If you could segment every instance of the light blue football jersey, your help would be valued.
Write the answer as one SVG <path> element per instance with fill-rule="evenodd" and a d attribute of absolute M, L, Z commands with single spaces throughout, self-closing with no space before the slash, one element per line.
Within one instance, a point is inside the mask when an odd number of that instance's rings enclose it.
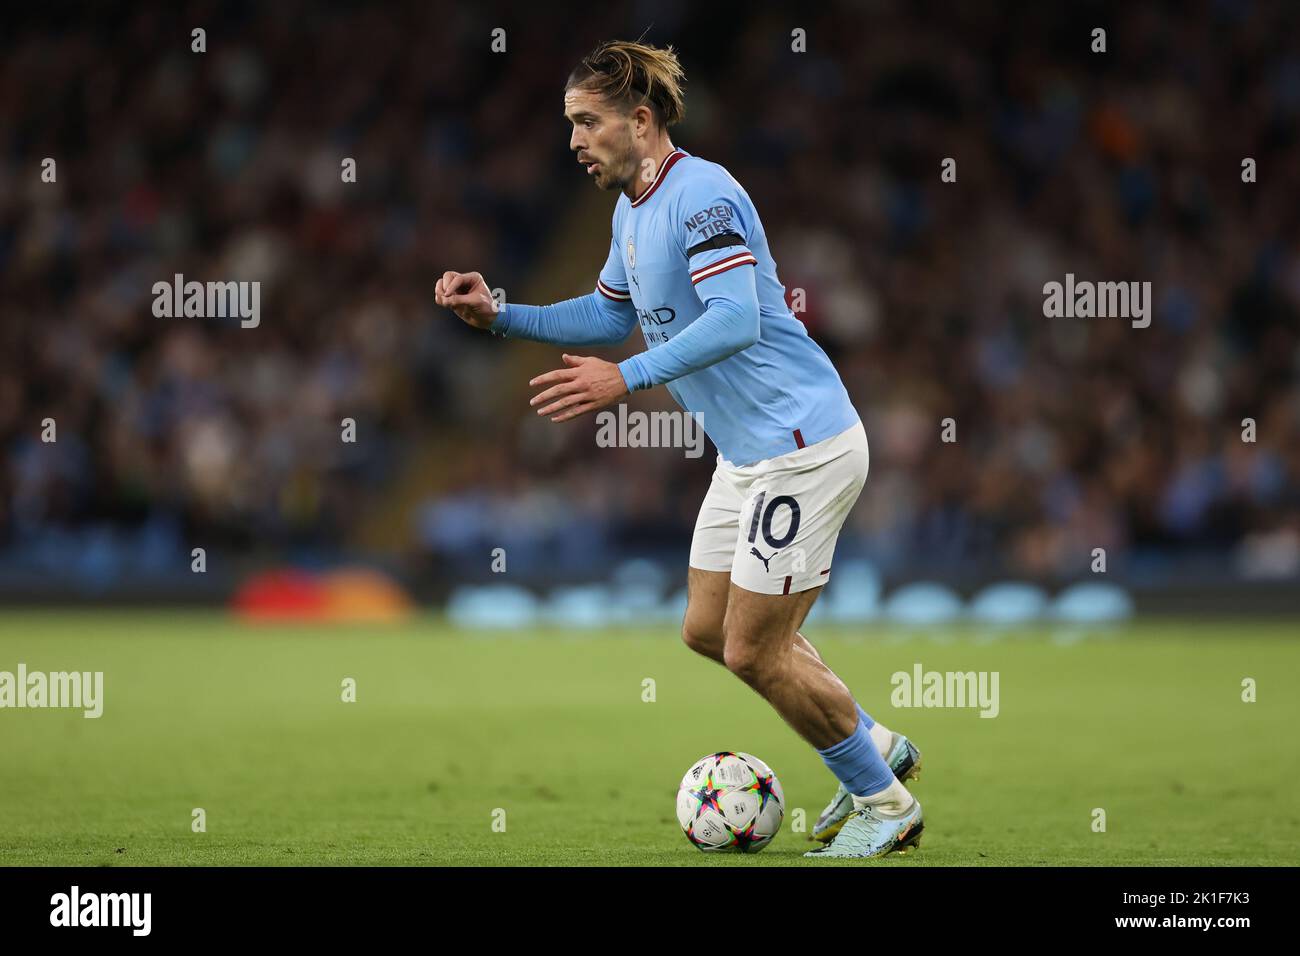
<path fill-rule="evenodd" d="M 652 183 L 635 201 L 621 194 L 614 211 L 611 250 L 596 287 L 601 296 L 634 305 L 648 350 L 619 364 L 632 390 L 664 383 L 682 408 L 700 415 L 703 428 L 727 463 L 745 465 L 785 454 L 837 435 L 860 420 L 831 361 L 787 306 L 760 218 L 748 194 L 723 167 L 678 149 L 665 159 Z M 751 270 L 759 308 L 756 340 L 710 365 L 677 377 L 683 358 L 655 348 L 673 340 L 709 310 L 710 295 L 727 296 L 745 276 L 734 270 Z"/>

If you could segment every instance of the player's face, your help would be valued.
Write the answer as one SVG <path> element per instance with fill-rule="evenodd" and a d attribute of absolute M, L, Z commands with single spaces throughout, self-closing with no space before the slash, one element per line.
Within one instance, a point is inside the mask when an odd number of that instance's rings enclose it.
<path fill-rule="evenodd" d="M 633 128 L 632 117 L 611 106 L 600 95 L 591 91 L 574 88 L 565 92 L 565 116 L 572 124 L 570 147 L 598 187 L 608 190 L 622 189 L 631 181 L 637 169 L 633 154 Z"/>

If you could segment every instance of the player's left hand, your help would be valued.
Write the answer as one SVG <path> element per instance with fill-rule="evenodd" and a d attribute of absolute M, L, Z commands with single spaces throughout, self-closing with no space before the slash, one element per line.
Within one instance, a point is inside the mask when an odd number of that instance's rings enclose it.
<path fill-rule="evenodd" d="M 565 354 L 562 358 L 567 367 L 539 375 L 530 381 L 530 386 L 550 386 L 529 400 L 539 415 L 550 415 L 553 422 L 567 421 L 610 404 L 629 392 L 618 365 L 593 357 L 584 357 Z"/>

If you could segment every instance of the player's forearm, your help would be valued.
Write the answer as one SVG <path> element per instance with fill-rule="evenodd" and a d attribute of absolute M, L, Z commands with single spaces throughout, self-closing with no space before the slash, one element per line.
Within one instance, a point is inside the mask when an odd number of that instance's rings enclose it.
<path fill-rule="evenodd" d="M 685 329 L 668 341 L 620 363 L 619 367 L 630 391 L 648 388 L 671 381 L 715 364 L 758 342 L 760 330 L 760 311 L 754 281 L 754 269 L 744 267 L 706 281 L 711 284 L 707 310 Z"/>
<path fill-rule="evenodd" d="M 634 319 L 630 304 L 610 302 L 597 294 L 591 294 L 549 305 L 539 306 L 508 303 L 503 305 L 491 328 L 502 336 L 563 345 L 592 345 L 617 344 L 625 339 Z"/>

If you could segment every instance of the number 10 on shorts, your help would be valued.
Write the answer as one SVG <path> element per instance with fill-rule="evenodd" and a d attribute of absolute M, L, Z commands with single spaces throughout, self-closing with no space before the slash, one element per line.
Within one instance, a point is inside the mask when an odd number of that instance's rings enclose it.
<path fill-rule="evenodd" d="M 764 506 L 767 491 L 763 491 L 756 497 L 747 542 L 755 544 L 760 530 L 765 544 L 774 549 L 779 549 L 788 545 L 795 539 L 800 525 L 801 515 L 799 504 L 794 497 L 787 495 L 776 496 Z M 789 524 L 785 533 L 779 538 L 774 537 L 772 531 L 773 520 L 782 507 L 789 507 L 790 515 Z"/>

